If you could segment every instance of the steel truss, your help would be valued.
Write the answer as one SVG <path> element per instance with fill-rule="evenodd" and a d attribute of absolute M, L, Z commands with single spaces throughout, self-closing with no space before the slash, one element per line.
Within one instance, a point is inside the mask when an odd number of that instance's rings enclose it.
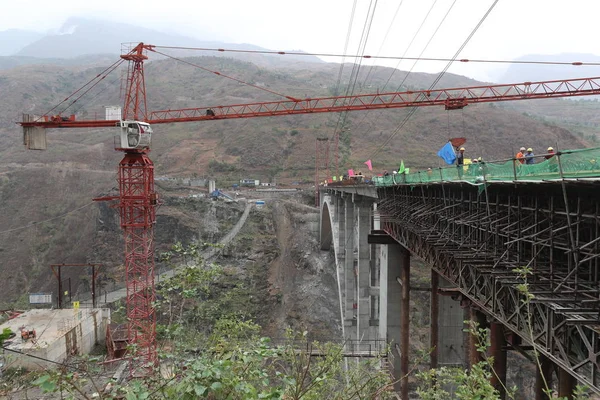
<path fill-rule="evenodd" d="M 134 349 L 133 358 L 139 362 L 132 364 L 132 373 L 141 373 L 140 367 L 147 368 L 156 365 L 157 360 L 156 347 L 156 318 L 154 306 L 155 297 L 154 282 L 154 227 L 156 218 L 157 195 L 154 189 L 154 167 L 152 162 L 144 153 L 126 153 L 119 165 L 119 206 L 121 226 L 124 232 L 125 244 L 125 263 L 127 296 L 128 342 Z"/>
<path fill-rule="evenodd" d="M 397 241 L 431 265 L 433 269 L 455 284 L 464 296 L 490 316 L 500 322 L 577 379 L 599 393 L 600 315 L 600 202 L 597 183 L 544 182 L 540 183 L 492 184 L 485 189 L 462 183 L 430 185 L 383 187 L 378 190 L 380 202 L 378 206 L 382 228 Z M 533 294 L 531 301 L 526 301 L 525 292 Z"/>

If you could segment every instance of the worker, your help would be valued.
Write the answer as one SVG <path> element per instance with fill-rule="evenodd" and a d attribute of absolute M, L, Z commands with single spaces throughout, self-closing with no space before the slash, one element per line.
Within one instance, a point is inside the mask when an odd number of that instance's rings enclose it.
<path fill-rule="evenodd" d="M 554 147 L 548 147 L 547 150 L 547 154 L 545 157 L 546 160 L 548 160 L 548 168 L 549 172 L 558 172 L 558 168 L 557 159 L 554 157 L 556 153 L 555 152 L 553 148 Z"/>
<path fill-rule="evenodd" d="M 521 147 L 519 151 L 516 155 L 516 159 L 520 164 L 524 164 L 525 162 L 525 155 L 526 149 L 525 147 Z"/>
<path fill-rule="evenodd" d="M 206 115 L 209 116 L 215 116 L 215 114 L 214 110 L 213 110 L 210 108 L 206 110 Z"/>
<path fill-rule="evenodd" d="M 488 173 L 488 168 L 482 157 L 478 157 L 478 175 L 483 176 L 484 180 L 485 178 L 485 177 Z"/>
<path fill-rule="evenodd" d="M 464 165 L 464 156 L 465 148 L 463 147 L 461 147 L 458 152 L 456 157 L 456 161 L 457 165 Z"/>
<path fill-rule="evenodd" d="M 383 171 L 383 176 L 385 177 L 389 176 L 389 172 L 386 170 Z"/>
<path fill-rule="evenodd" d="M 456 158 L 456 162 L 458 170 L 458 175 L 459 179 L 462 178 L 463 172 L 463 166 L 465 163 L 464 155 L 465 149 L 464 147 L 461 147 L 458 152 Z"/>
<path fill-rule="evenodd" d="M 363 182 L 363 179 L 364 177 L 361 171 L 358 171 L 357 175 L 356 173 L 356 181 L 359 183 Z"/>
<path fill-rule="evenodd" d="M 525 163 L 528 165 L 535 164 L 535 162 L 533 150 L 532 148 L 528 148 L 524 156 L 525 156 Z"/>

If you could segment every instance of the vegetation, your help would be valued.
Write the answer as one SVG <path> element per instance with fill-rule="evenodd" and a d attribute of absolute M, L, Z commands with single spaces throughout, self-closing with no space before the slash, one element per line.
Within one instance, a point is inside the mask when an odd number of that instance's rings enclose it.
<path fill-rule="evenodd" d="M 176 276 L 158 285 L 156 306 L 159 317 L 160 367 L 152 368 L 144 379 L 138 379 L 119 384 L 115 382 L 105 385 L 97 383 L 101 372 L 94 359 L 87 359 L 84 368 L 68 366 L 42 374 L 34 382 L 44 393 L 60 393 L 62 397 L 88 399 L 169 399 L 173 398 L 190 399 L 202 398 L 211 399 L 392 399 L 394 383 L 379 359 L 345 363 L 342 345 L 326 343 L 307 343 L 307 334 L 288 331 L 285 342 L 275 344 L 268 338 L 260 337 L 260 326 L 253 322 L 253 311 L 239 302 L 248 296 L 242 285 L 232 286 L 222 267 L 204 263 L 200 257 L 200 246 L 185 247 L 178 244 L 169 252 L 163 255 L 164 259 L 186 265 Z M 489 331 L 470 321 L 464 321 L 469 325 L 467 331 L 474 335 L 483 360 L 468 370 L 444 367 L 415 373 L 419 384 L 416 392 L 422 400 L 458 399 L 463 400 L 495 400 L 500 398 L 499 391 L 489 382 L 493 374 L 493 358 L 486 356 L 489 345 Z M 527 266 L 515 270 L 521 282 L 518 286 L 525 307 L 535 298 L 529 291 L 528 278 L 531 272 Z M 578 387 L 574 398 L 582 400 L 589 397 L 584 387 Z M 517 387 L 505 388 L 508 399 L 516 399 Z M 553 399 L 557 395 L 546 385 L 545 392 Z M 0 338 L 4 337 L 11 334 L 5 331 Z M 316 351 L 320 357 L 311 356 Z M 130 352 L 135 356 L 135 348 Z"/>
<path fill-rule="evenodd" d="M 159 354 L 161 366 L 151 370 L 145 379 L 129 381 L 123 384 L 112 383 L 107 391 L 96 383 L 100 370 L 90 361 L 84 370 L 59 369 L 40 376 L 34 383 L 47 393 L 60 392 L 74 398 L 173 399 L 305 399 L 390 399 L 393 385 L 387 372 L 379 367 L 381 360 L 344 363 L 343 345 L 312 343 L 307 346 L 306 333 L 289 332 L 284 343 L 272 343 L 270 339 L 259 337 L 260 327 L 253 322 L 249 313 L 233 299 L 241 295 L 234 288 L 225 294 L 219 289 L 226 279 L 223 269 L 214 264 L 206 265 L 199 259 L 197 247 L 185 248 L 178 246 L 167 257 L 188 260 L 188 265 L 180 273 L 159 286 L 156 306 L 160 319 L 159 329 L 162 348 Z M 319 352 L 319 357 L 310 356 L 312 351 Z"/>
<path fill-rule="evenodd" d="M 482 328 L 476 323 L 472 321 L 464 321 L 469 328 L 465 330 L 475 337 L 477 345 L 477 350 L 484 360 L 466 370 L 459 368 L 450 368 L 444 367 L 428 370 L 417 374 L 420 385 L 417 391 L 421 399 L 426 400 L 457 399 L 462 400 L 493 400 L 500 399 L 500 392 L 493 387 L 490 380 L 496 373 L 493 368 L 494 359 L 486 354 L 490 345 L 489 330 Z M 530 304 L 535 297 L 529 290 L 528 278 L 532 273 L 531 267 L 525 266 L 514 270 L 520 281 L 517 288 L 521 295 L 521 301 L 528 310 L 528 325 L 530 334 L 529 341 L 534 342 L 531 317 Z M 590 398 L 586 387 L 578 385 L 573 396 L 574 400 L 582 400 Z M 548 398 L 556 398 L 560 400 L 567 400 L 566 396 L 560 398 L 544 379 L 543 384 L 543 390 Z M 507 399 L 517 399 L 517 387 L 508 388 L 504 386 Z M 537 368 L 541 371 L 540 356 L 534 349 L 533 353 Z"/>

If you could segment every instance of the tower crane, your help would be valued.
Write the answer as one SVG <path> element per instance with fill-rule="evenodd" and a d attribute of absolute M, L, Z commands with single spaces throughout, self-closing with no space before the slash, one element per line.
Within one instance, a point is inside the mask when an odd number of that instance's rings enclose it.
<path fill-rule="evenodd" d="M 394 108 L 442 106 L 447 110 L 461 109 L 470 104 L 505 101 L 594 95 L 600 95 L 600 77 L 438 89 L 298 99 L 290 97 L 283 101 L 266 102 L 169 110 L 147 111 L 146 92 L 144 76 L 144 61 L 148 59 L 146 54 L 153 51 L 154 45 L 140 43 L 120 58 L 128 62 L 127 81 L 122 120 L 78 120 L 76 116 L 48 115 L 39 117 L 24 113 L 22 122 L 24 143 L 28 149 L 43 149 L 46 145 L 46 128 L 75 128 L 98 127 L 115 128 L 118 133 L 115 149 L 125 153 L 118 167 L 119 196 L 101 199 L 118 200 L 118 207 L 125 240 L 125 268 L 126 272 L 128 336 L 129 343 L 137 346 L 137 358 L 148 365 L 157 363 L 156 344 L 156 317 L 153 303 L 155 299 L 154 276 L 154 228 L 159 200 L 154 187 L 154 167 L 149 155 L 154 124 L 278 116 L 364 110 L 380 110 Z"/>

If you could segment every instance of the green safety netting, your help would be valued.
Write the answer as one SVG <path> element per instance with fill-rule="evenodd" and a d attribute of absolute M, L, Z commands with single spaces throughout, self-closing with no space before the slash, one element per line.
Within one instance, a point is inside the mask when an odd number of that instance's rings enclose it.
<path fill-rule="evenodd" d="M 378 186 L 386 186 L 400 184 L 407 184 L 454 181 L 464 181 L 477 184 L 493 181 L 512 181 L 541 180 L 586 177 L 600 177 L 600 147 L 596 148 L 575 150 L 568 150 L 560 152 L 549 159 L 545 159 L 545 155 L 534 157 L 535 164 L 522 164 L 516 159 L 477 163 L 461 166 L 451 166 L 419 171 L 413 168 L 409 174 L 394 174 L 387 176 L 372 177 L 372 182 Z"/>

